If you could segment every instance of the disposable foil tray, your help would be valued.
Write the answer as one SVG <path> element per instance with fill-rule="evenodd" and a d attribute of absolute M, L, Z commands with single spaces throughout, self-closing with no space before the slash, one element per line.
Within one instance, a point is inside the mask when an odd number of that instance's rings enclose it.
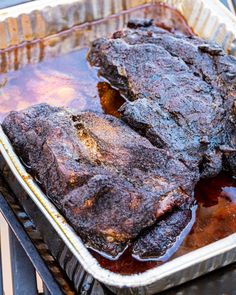
<path fill-rule="evenodd" d="M 79 285 L 81 274 L 93 277 L 117 294 L 153 294 L 179 284 L 236 261 L 236 233 L 223 239 L 177 258 L 140 274 L 130 275 L 121 275 L 102 268 L 97 261 L 87 249 L 79 237 L 41 190 L 36 182 L 26 171 L 22 163 L 14 151 L 8 139 L 0 127 L 0 167 L 6 180 L 18 198 L 25 210 L 39 228 L 50 250 L 75 284 Z M 149 5 L 151 1 L 139 0 L 120 0 L 116 1 L 108 0 L 72 0 L 68 1 L 58 0 L 47 1 L 41 0 L 0 11 L 0 48 L 5 53 L 0 55 L 0 66 L 6 72 L 14 69 L 15 54 L 19 54 L 18 67 L 22 67 L 28 62 L 22 44 L 29 41 L 35 44 L 31 49 L 31 62 L 39 62 L 42 58 L 41 45 L 49 46 L 48 55 L 62 54 L 71 50 L 71 37 L 73 41 L 73 49 L 82 48 L 96 38 L 109 33 L 124 26 L 129 18 L 129 13 L 125 14 L 124 10 L 133 9 L 140 5 Z M 172 0 L 166 2 L 179 10 L 196 33 L 203 38 L 216 42 L 222 46 L 229 54 L 236 55 L 236 19 L 218 0 L 199 0 L 195 1 L 187 0 Z M 99 25 L 97 31 L 89 30 L 90 22 L 96 21 L 100 22 L 107 17 L 106 25 Z M 68 33 L 71 27 L 82 25 L 87 29 L 87 34 L 82 34 L 76 30 L 72 30 Z M 117 20 L 112 26 L 108 26 L 110 16 L 118 13 Z M 19 51 L 13 50 L 17 45 Z M 57 37 L 53 34 L 61 32 Z"/>

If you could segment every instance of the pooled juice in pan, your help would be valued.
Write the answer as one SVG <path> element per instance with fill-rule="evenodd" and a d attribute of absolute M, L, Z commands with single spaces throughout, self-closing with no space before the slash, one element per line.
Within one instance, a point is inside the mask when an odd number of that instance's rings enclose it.
<path fill-rule="evenodd" d="M 122 24 L 132 17 L 153 17 L 156 24 L 170 31 L 175 31 L 185 34 L 193 34 L 184 19 L 176 10 L 164 5 L 153 5 L 147 5 L 95 23 L 95 25 L 84 25 L 48 38 L 31 43 L 23 44 L 19 47 L 10 48 L 6 51 L 0 51 L 0 92 L 1 99 L 0 110 L 0 123 L 9 111 L 23 109 L 38 103 L 46 102 L 52 105 L 69 107 L 80 111 L 87 110 L 110 114 L 119 118 L 119 107 L 125 102 L 125 98 L 121 96 L 117 90 L 112 88 L 109 83 L 100 77 L 96 68 L 91 68 L 86 61 L 86 56 L 89 44 L 88 39 L 92 40 L 97 32 L 106 25 L 106 34 L 110 34 L 114 31 L 120 29 Z M 195 223 L 191 231 L 185 238 L 182 244 L 170 259 L 177 257 L 230 235 L 236 232 L 236 180 L 229 175 L 222 174 L 212 179 L 201 180 L 196 187 L 195 196 L 198 204 Z M 117 273 L 128 274 L 141 273 L 164 262 L 160 261 L 139 261 L 133 258 L 129 247 L 122 256 L 116 261 L 109 260 L 90 250 L 103 267 Z M 13 60 L 13 65 L 8 65 Z M 21 62 L 24 55 L 25 59 Z"/>
<path fill-rule="evenodd" d="M 99 112 L 109 112 L 106 102 L 101 106 L 99 95 L 99 91 L 104 92 L 106 85 L 97 83 L 104 81 L 98 75 L 97 69 L 90 67 L 87 62 L 86 57 L 90 41 L 103 36 L 111 35 L 114 31 L 122 29 L 130 18 L 153 18 L 156 24 L 163 27 L 167 30 L 189 35 L 194 34 L 186 23 L 184 19 L 178 11 L 168 6 L 159 4 L 149 5 L 123 12 L 119 15 L 115 15 L 106 19 L 97 21 L 92 24 L 84 24 L 53 36 L 37 40 L 4 50 L 0 50 L 0 95 L 1 99 L 0 116 L 0 123 L 6 114 L 13 110 L 20 110 L 41 102 L 46 102 L 52 105 L 69 107 L 78 110 L 89 110 Z M 113 99 L 114 105 L 112 108 L 119 108 L 120 104 Z"/>

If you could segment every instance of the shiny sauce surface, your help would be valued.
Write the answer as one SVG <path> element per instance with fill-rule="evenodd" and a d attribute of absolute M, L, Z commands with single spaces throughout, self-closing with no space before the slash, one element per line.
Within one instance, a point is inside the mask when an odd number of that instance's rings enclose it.
<path fill-rule="evenodd" d="M 84 46 L 74 47 L 70 44 L 79 38 L 83 41 L 87 37 L 93 36 L 94 31 L 105 25 L 100 21 L 94 27 L 90 25 L 76 28 L 62 35 L 55 36 L 46 40 L 37 40 L 33 43 L 24 44 L 19 48 L 13 48 L 6 51 L 0 51 L 1 58 L 0 71 L 0 94 L 1 98 L 0 109 L 0 123 L 11 110 L 20 110 L 38 103 L 46 102 L 52 105 L 69 107 L 79 111 L 87 110 L 110 114 L 119 118 L 119 107 L 125 102 L 125 98 L 120 95 L 118 91 L 114 89 L 103 78 L 98 76 L 98 70 L 89 66 L 86 60 L 86 56 L 88 49 L 88 44 L 84 42 Z M 198 205 L 195 224 L 176 253 L 170 258 L 172 259 L 225 237 L 236 232 L 236 180 L 229 175 L 221 174 L 214 178 L 200 181 L 196 187 L 195 194 Z M 112 28 L 111 24 L 118 18 L 147 17 L 153 18 L 156 24 L 170 31 L 186 34 L 193 34 L 181 15 L 175 10 L 164 5 L 148 5 L 137 10 L 133 10 L 105 21 Z M 116 273 L 127 274 L 141 273 L 164 262 L 151 261 L 141 262 L 132 258 L 131 251 L 129 247 L 118 260 L 114 261 L 109 260 L 92 251 L 94 255 L 102 266 Z M 34 57 L 32 53 L 35 48 L 39 51 L 39 62 L 34 62 Z M 14 60 L 13 70 L 7 70 L 7 62 L 10 58 Z M 66 42 L 70 50 L 66 52 L 59 42 Z M 26 61 L 24 65 L 19 65 L 23 54 L 26 54 Z M 51 50 L 57 45 L 58 50 Z M 114 28 L 119 29 L 118 25 Z"/>
<path fill-rule="evenodd" d="M 113 98 L 107 93 L 109 85 L 102 83 L 103 79 L 98 76 L 98 70 L 89 66 L 86 59 L 88 48 L 92 40 L 103 36 L 110 35 L 115 31 L 123 28 L 129 19 L 134 18 L 153 18 L 156 24 L 170 31 L 191 35 L 192 31 L 187 25 L 184 19 L 178 11 L 165 5 L 159 4 L 153 5 L 145 5 L 139 8 L 126 11 L 121 14 L 110 17 L 106 19 L 97 21 L 92 24 L 85 24 L 55 35 L 23 44 L 17 47 L 13 47 L 6 50 L 0 50 L 0 123 L 11 110 L 20 110 L 39 103 L 46 102 L 52 105 L 69 107 L 79 111 L 88 110 L 99 112 L 106 112 L 118 116 L 117 110 L 121 104 L 118 98 Z M 100 102 L 99 93 L 101 98 Z"/>

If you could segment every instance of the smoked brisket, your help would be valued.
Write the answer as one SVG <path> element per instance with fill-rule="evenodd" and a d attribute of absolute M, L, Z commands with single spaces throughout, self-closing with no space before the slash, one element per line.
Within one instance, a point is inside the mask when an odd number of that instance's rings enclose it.
<path fill-rule="evenodd" d="M 11 112 L 3 122 L 3 128 L 18 154 L 29 168 L 30 173 L 36 177 L 47 196 L 54 202 L 81 237 L 87 246 L 112 257 L 118 257 L 126 247 L 135 240 L 138 240 L 142 230 L 154 225 L 163 216 L 174 209 L 191 208 L 193 201 L 192 191 L 197 178 L 183 163 L 174 158 L 165 150 L 156 148 L 145 138 L 141 136 L 120 120 L 109 115 L 96 114 L 91 112 L 77 113 L 64 109 L 41 104 L 20 112 Z M 172 234 L 177 237 L 182 228 L 181 224 L 181 229 Z M 186 218 L 185 226 L 190 222 Z M 169 243 L 165 249 L 169 248 Z"/>

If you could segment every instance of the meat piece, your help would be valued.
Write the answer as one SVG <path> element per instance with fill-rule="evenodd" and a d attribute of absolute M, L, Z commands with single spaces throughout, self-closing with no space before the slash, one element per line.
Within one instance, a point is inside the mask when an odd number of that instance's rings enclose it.
<path fill-rule="evenodd" d="M 165 262 L 176 251 L 191 228 L 194 220 L 192 216 L 192 211 L 189 209 L 179 209 L 172 212 L 168 214 L 149 230 L 145 230 L 141 237 L 135 242 L 133 246 L 133 252 L 135 257 L 137 255 L 137 259 L 146 259 L 155 258 L 159 261 L 163 259 Z"/>
<path fill-rule="evenodd" d="M 148 19 L 149 18 L 145 19 L 134 19 L 130 20 L 127 24 L 127 28 L 128 27 L 132 29 L 135 29 L 143 27 L 143 28 L 150 27 L 153 23 L 153 19 Z"/>
<path fill-rule="evenodd" d="M 195 37 L 178 36 L 152 25 L 147 20 L 142 28 L 142 21 L 138 21 L 139 26 L 131 25 L 132 29 L 127 29 L 114 34 L 112 38 L 103 38 L 94 42 L 89 53 L 88 58 L 91 64 L 99 67 L 100 74 L 107 78 L 113 86 L 117 87 L 128 100 L 120 109 L 122 119 L 141 134 L 149 139 L 155 146 L 169 151 L 193 171 L 199 172 L 202 177 L 214 176 L 220 172 L 223 166 L 235 173 L 236 169 L 235 162 L 235 149 L 236 145 L 235 126 L 235 115 L 233 111 L 233 104 L 236 97 L 236 59 L 227 55 L 216 45 L 208 44 L 204 41 Z M 227 148 L 227 153 L 221 148 L 224 144 Z"/>
<path fill-rule="evenodd" d="M 192 173 L 187 167 L 164 150 L 154 147 L 148 140 L 137 133 L 120 120 L 109 115 L 99 115 L 91 112 L 75 113 L 65 109 L 53 107 L 45 104 L 41 104 L 20 112 L 13 112 L 3 121 L 3 128 L 17 152 L 30 169 L 31 173 L 36 176 L 45 192 L 54 202 L 79 234 L 87 246 L 113 257 L 118 257 L 127 245 L 137 238 L 142 230 L 155 224 L 160 217 L 176 208 L 184 206 L 191 208 L 193 201 L 192 194 L 193 188 L 198 178 L 198 174 Z M 180 231 L 175 231 L 177 236 Z"/>

